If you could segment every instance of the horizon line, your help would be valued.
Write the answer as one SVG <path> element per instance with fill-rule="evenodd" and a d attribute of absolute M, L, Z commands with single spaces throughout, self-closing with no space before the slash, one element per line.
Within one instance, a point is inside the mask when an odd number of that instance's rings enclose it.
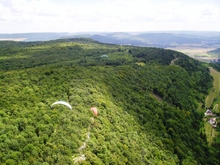
<path fill-rule="evenodd" d="M 35 34 L 40 33 L 65 33 L 69 34 L 80 33 L 139 33 L 154 32 L 220 32 L 220 29 L 219 31 L 217 30 L 147 30 L 145 31 L 85 31 L 69 32 L 62 31 L 58 32 L 51 32 L 47 31 L 41 32 L 0 32 L 0 34 L 30 34 L 37 33 Z"/>

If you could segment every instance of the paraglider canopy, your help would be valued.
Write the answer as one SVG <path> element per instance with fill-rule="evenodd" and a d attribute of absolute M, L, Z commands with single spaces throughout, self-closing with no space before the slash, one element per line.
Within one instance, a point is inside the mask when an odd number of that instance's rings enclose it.
<path fill-rule="evenodd" d="M 108 55 L 105 54 L 100 57 L 102 58 L 108 58 Z"/>
<path fill-rule="evenodd" d="M 90 110 L 95 114 L 93 115 L 98 116 L 98 111 L 96 107 L 91 107 Z"/>
<path fill-rule="evenodd" d="M 64 105 L 68 107 L 72 110 L 72 106 L 68 103 L 64 101 L 58 101 L 56 102 L 55 102 L 51 105 L 51 109 L 54 105 L 59 104 L 60 104 Z"/>

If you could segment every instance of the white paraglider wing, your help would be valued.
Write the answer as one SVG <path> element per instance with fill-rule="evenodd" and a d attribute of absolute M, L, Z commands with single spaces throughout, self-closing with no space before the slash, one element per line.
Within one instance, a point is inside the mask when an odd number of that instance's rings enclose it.
<path fill-rule="evenodd" d="M 60 104 L 64 105 L 68 107 L 72 110 L 72 106 L 68 103 L 64 101 L 58 101 L 56 102 L 55 102 L 51 105 L 51 109 L 54 105 L 59 104 Z"/>

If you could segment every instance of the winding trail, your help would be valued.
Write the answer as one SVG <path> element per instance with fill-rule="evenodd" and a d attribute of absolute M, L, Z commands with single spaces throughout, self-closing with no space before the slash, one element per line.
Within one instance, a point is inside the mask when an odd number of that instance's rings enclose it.
<path fill-rule="evenodd" d="M 175 57 L 176 58 L 172 60 L 170 64 L 170 65 L 174 65 L 174 62 L 180 59 L 176 57 L 176 55 L 174 55 Z"/>
<path fill-rule="evenodd" d="M 75 164 L 82 161 L 86 160 L 86 158 L 84 154 L 81 155 L 81 156 L 74 158 L 73 157 L 74 163 Z"/>
<path fill-rule="evenodd" d="M 80 154 L 80 156 L 73 158 L 74 162 L 74 164 L 79 163 L 85 160 L 86 160 L 85 154 L 83 154 L 83 151 L 86 147 L 87 143 L 90 139 L 90 133 L 91 135 L 90 131 L 94 122 L 94 118 L 92 117 L 91 123 L 88 128 L 87 137 L 85 141 L 84 140 L 83 145 L 78 148 L 78 150 Z"/>
<path fill-rule="evenodd" d="M 88 141 L 89 141 L 90 137 L 91 123 L 88 128 L 87 137 L 85 141 L 82 146 L 79 147 L 78 150 L 80 152 L 85 149 Z"/>

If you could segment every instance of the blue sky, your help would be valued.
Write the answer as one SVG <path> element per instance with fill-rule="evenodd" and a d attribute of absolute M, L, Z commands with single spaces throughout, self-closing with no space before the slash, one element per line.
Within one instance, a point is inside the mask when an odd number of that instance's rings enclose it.
<path fill-rule="evenodd" d="M 100 32 L 98 31 L 107 32 L 131 32 L 150 31 L 173 30 L 186 30 L 209 31 L 220 31 L 220 0 L 0 0 L 0 33 L 14 33 L 37 32 Z"/>

